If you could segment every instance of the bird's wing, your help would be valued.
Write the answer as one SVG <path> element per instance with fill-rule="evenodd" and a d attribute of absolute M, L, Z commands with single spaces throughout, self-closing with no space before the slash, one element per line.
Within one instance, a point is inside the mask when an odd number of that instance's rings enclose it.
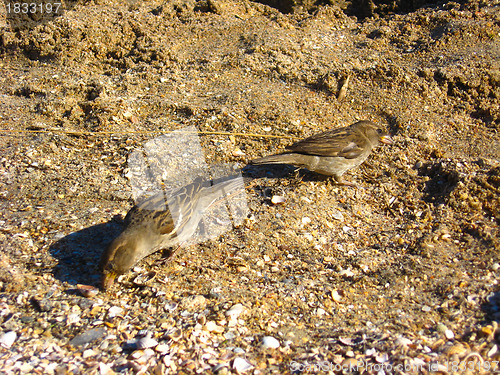
<path fill-rule="evenodd" d="M 342 128 L 317 134 L 296 143 L 288 147 L 286 151 L 319 156 L 327 156 L 331 157 L 336 156 L 352 159 L 357 157 L 365 151 L 366 147 L 366 139 L 362 137 L 357 133 L 353 132 L 350 128 Z"/>
<path fill-rule="evenodd" d="M 154 224 L 157 231 L 161 234 L 173 233 L 175 229 L 182 228 L 192 215 L 193 210 L 196 205 L 203 187 L 203 182 L 202 178 L 197 178 L 194 182 L 172 192 L 165 196 L 162 191 L 142 201 L 133 207 L 128 213 L 124 221 L 127 226 L 141 225 L 145 223 Z"/>

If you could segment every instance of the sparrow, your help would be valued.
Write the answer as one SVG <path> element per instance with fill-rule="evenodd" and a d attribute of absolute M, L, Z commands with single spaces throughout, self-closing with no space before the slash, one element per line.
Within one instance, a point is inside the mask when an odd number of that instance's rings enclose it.
<path fill-rule="evenodd" d="M 370 121 L 360 121 L 348 126 L 323 132 L 299 141 L 287 147 L 284 153 L 264 157 L 253 160 L 249 163 L 254 165 L 271 164 L 289 164 L 315 172 L 323 175 L 332 176 L 339 185 L 355 186 L 354 184 L 343 180 L 342 175 L 347 171 L 358 166 L 366 160 L 372 151 L 379 143 L 392 144 L 392 138 L 383 130 Z"/>
<path fill-rule="evenodd" d="M 129 271 L 134 265 L 147 256 L 157 251 L 180 245 L 190 239 L 195 233 L 203 216 L 204 212 L 216 202 L 232 192 L 240 192 L 244 187 L 242 178 L 234 178 L 212 185 L 208 184 L 199 176 L 194 182 L 175 191 L 166 199 L 163 192 L 158 193 L 148 198 L 131 208 L 124 219 L 125 227 L 121 234 L 113 240 L 102 255 L 99 268 L 102 272 L 102 287 L 105 291 L 112 286 L 116 277 Z"/>

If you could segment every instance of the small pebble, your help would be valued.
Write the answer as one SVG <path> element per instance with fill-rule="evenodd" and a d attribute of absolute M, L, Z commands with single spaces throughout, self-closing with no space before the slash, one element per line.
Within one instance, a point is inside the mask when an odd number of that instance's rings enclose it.
<path fill-rule="evenodd" d="M 74 346 L 81 346 L 101 338 L 106 334 L 106 329 L 105 329 L 101 327 L 99 328 L 94 328 L 86 331 L 76 336 L 72 339 L 71 339 L 69 343 Z"/>

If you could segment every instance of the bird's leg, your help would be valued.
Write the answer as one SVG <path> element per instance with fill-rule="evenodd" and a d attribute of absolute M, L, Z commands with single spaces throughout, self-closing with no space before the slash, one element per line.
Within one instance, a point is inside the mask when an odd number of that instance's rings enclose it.
<path fill-rule="evenodd" d="M 344 186 L 348 186 L 353 188 L 357 188 L 357 185 L 354 183 L 343 180 L 342 176 L 340 175 L 334 175 L 332 176 L 335 181 L 337 185 Z"/>
<path fill-rule="evenodd" d="M 303 181 L 303 177 L 300 176 L 300 174 L 301 168 L 296 168 L 293 172 L 294 174 L 294 178 L 299 182 L 297 183 L 301 183 Z"/>

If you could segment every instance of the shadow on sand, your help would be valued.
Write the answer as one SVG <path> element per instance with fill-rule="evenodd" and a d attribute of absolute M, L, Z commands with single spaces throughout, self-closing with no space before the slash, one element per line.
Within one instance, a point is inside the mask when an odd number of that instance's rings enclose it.
<path fill-rule="evenodd" d="M 119 217 L 115 217 L 109 222 L 92 226 L 70 234 L 53 243 L 49 249 L 52 256 L 59 261 L 53 270 L 54 277 L 63 282 L 66 282 L 72 285 L 81 284 L 99 286 L 100 281 L 99 262 L 102 254 L 109 243 L 121 232 L 123 220 Z"/>

